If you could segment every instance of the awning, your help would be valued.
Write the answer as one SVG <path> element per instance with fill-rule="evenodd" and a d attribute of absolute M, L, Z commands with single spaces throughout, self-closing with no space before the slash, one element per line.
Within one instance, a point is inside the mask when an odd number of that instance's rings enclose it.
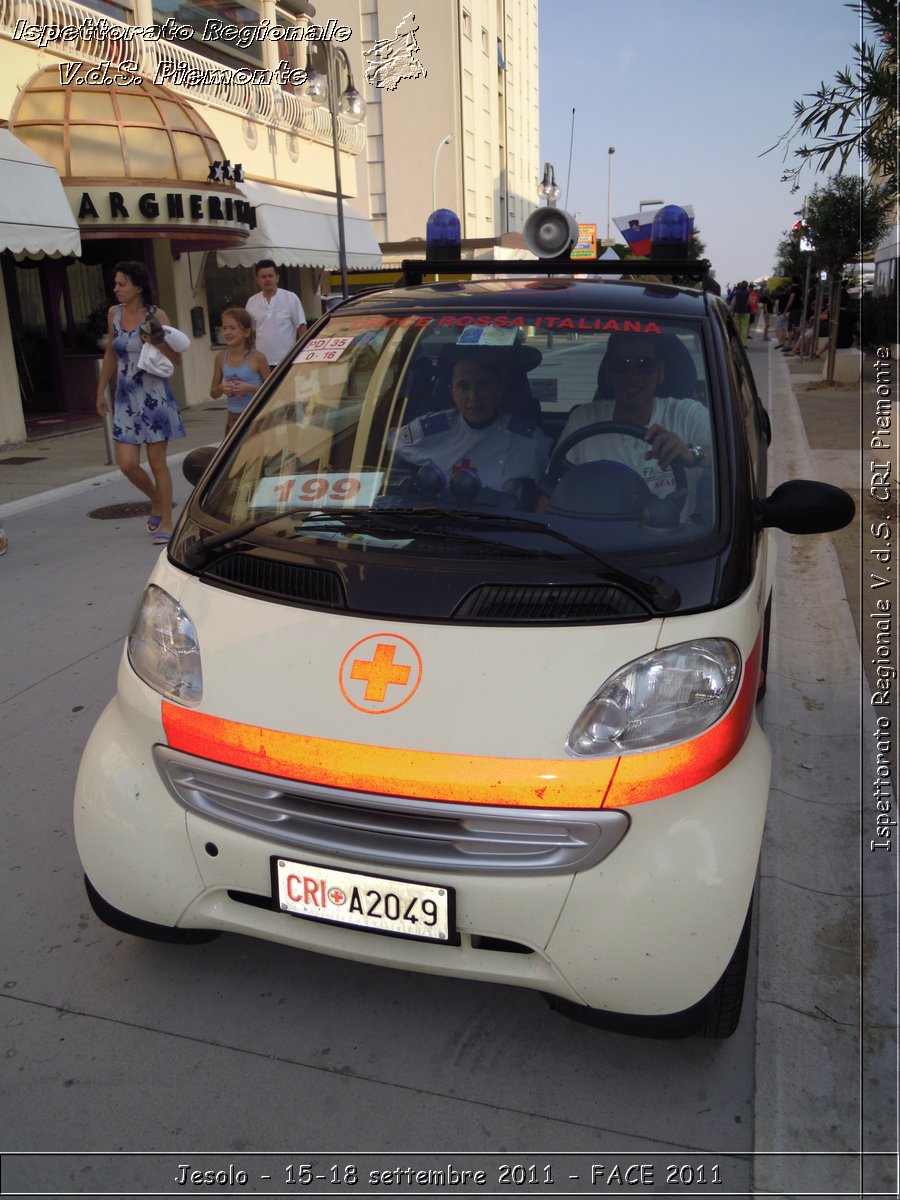
<path fill-rule="evenodd" d="M 248 200 L 256 209 L 256 226 L 241 247 L 217 252 L 217 263 L 223 267 L 252 266 L 260 259 L 270 258 L 280 265 L 340 270 L 336 201 L 277 186 L 246 181 L 239 185 Z M 381 251 L 374 235 L 370 221 L 345 201 L 343 211 L 347 268 L 352 271 L 378 268 L 381 263 Z"/>
<path fill-rule="evenodd" d="M 4 181 L 0 193 L 0 251 L 8 250 L 17 255 L 31 257 L 80 255 L 81 242 L 77 223 L 65 195 L 59 175 L 54 169 L 20 141 L 7 128 L 0 130 L 0 177 Z"/>

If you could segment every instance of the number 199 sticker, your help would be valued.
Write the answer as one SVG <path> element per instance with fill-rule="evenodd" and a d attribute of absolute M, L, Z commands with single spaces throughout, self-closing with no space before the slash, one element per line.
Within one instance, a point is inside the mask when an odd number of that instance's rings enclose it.
<path fill-rule="evenodd" d="M 256 508 L 303 507 L 352 506 L 369 506 L 377 495 L 383 476 L 383 472 L 368 472 L 364 475 L 327 473 L 312 475 L 267 477 L 260 481 L 253 496 L 251 507 Z"/>

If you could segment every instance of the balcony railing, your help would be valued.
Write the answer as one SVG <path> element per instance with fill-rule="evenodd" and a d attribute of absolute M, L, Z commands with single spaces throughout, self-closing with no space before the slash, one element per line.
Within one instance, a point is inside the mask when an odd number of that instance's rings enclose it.
<path fill-rule="evenodd" d="M 150 41 L 139 36 L 127 41 L 112 38 L 78 36 L 70 40 L 47 40 L 47 45 L 20 38 L 21 44 L 30 45 L 64 61 L 82 61 L 95 64 L 131 60 L 137 64 L 135 73 L 152 82 L 160 66 L 177 68 L 164 80 L 164 86 L 195 101 L 199 98 L 208 104 L 329 146 L 332 142 L 331 117 L 327 108 L 320 107 L 304 96 L 286 92 L 278 85 L 234 82 L 231 69 L 168 40 Z M 0 39 L 13 40 L 17 23 L 23 21 L 44 31 L 66 27 L 81 29 L 88 20 L 126 29 L 130 27 L 70 0 L 0 0 Z M 338 117 L 338 141 L 341 149 L 354 154 L 361 152 L 366 142 L 365 128 Z M 189 83 L 179 84 L 178 79 L 188 72 L 202 72 Z M 203 75 L 216 72 L 217 79 L 204 81 Z"/>

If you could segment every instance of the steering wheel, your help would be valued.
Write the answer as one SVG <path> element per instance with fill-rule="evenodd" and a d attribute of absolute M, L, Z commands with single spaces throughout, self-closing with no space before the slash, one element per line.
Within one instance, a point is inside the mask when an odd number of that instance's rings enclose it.
<path fill-rule="evenodd" d="M 644 442 L 647 428 L 627 422 L 612 420 L 606 420 L 592 423 L 572 432 L 557 445 L 552 454 L 546 472 L 547 481 L 554 487 L 568 470 L 577 469 L 576 465 L 566 462 L 566 456 L 573 447 L 594 436 L 606 434 L 621 434 Z M 683 463 L 676 458 L 667 469 L 673 474 L 676 487 L 674 492 L 664 499 L 673 506 L 679 515 L 687 498 L 687 475 Z M 622 478 L 625 471 L 630 482 L 638 481 L 646 489 L 645 481 L 634 468 L 614 460 L 599 460 L 591 465 L 617 471 Z"/>

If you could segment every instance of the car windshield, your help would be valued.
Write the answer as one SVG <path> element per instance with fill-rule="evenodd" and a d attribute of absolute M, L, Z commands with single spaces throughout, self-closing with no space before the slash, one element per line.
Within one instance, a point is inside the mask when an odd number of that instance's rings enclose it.
<path fill-rule="evenodd" d="M 290 514 L 300 530 L 344 542 L 355 533 L 369 545 L 462 556 L 515 552 L 515 522 L 532 529 L 537 521 L 548 528 L 547 553 L 570 554 L 573 543 L 594 551 L 685 549 L 707 538 L 717 528 L 715 435 L 708 406 L 709 381 L 701 324 L 628 313 L 545 314 L 514 310 L 479 312 L 449 308 L 389 315 L 343 309 L 300 349 L 275 385 L 245 419 L 201 502 L 203 510 L 227 526 L 266 522 Z"/>

